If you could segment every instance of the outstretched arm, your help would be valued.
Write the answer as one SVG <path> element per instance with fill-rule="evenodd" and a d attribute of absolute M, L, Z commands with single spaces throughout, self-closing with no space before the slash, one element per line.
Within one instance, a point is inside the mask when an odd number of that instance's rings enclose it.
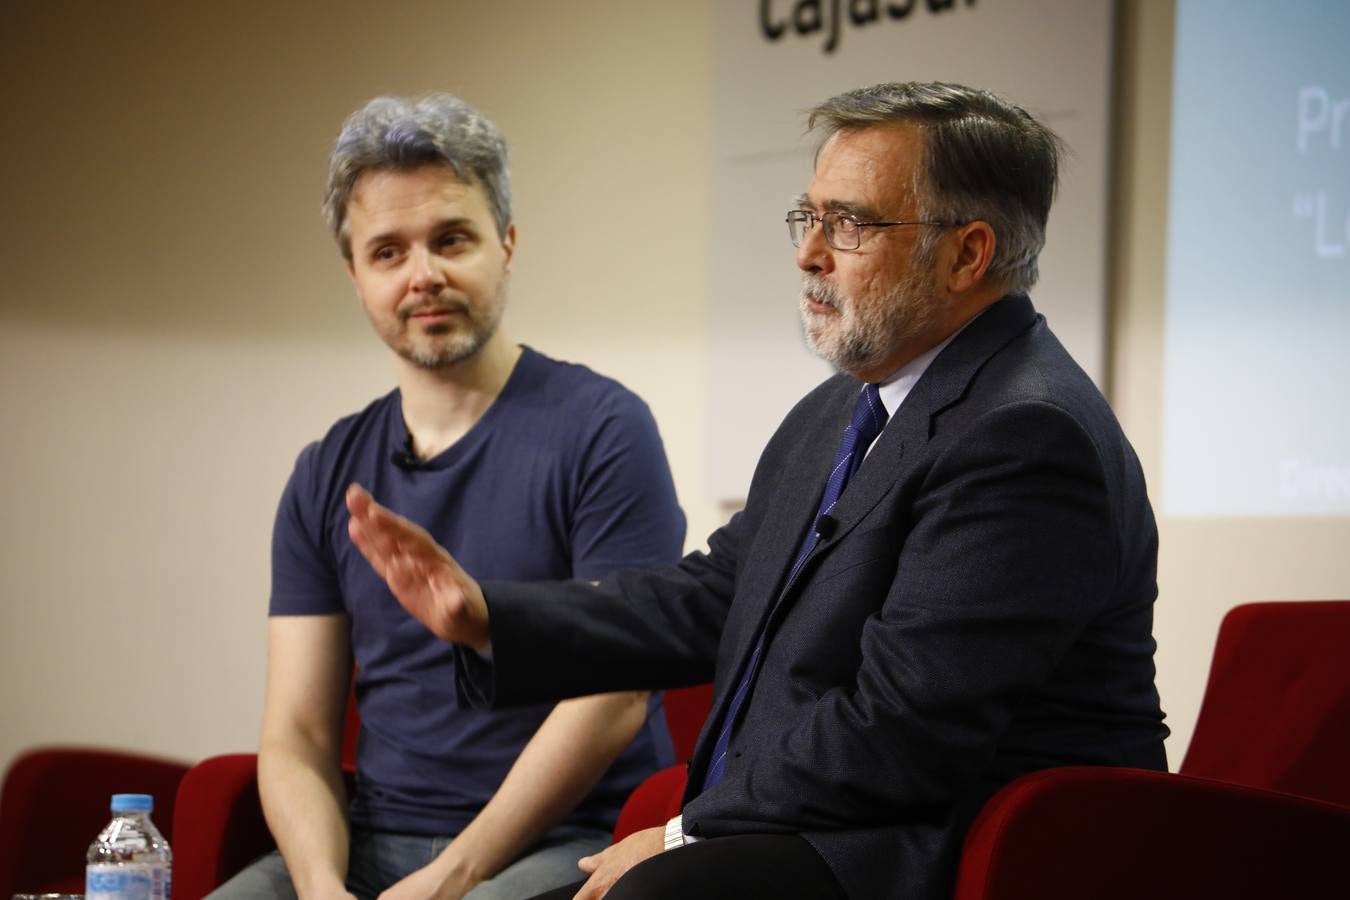
<path fill-rule="evenodd" d="M 385 581 L 396 598 L 414 617 L 440 639 L 484 652 L 490 644 L 487 609 L 480 586 L 424 529 L 375 502 L 365 490 L 354 484 L 347 489 L 346 501 L 350 516 L 348 531 L 352 542 Z"/>

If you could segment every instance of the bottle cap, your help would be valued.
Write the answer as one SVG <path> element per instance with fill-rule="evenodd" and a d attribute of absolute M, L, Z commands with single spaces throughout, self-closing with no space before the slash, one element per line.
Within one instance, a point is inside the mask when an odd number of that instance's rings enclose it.
<path fill-rule="evenodd" d="M 111 811 L 115 813 L 120 812 L 141 812 L 148 813 L 153 811 L 153 796 L 148 794 L 121 793 L 111 795 Z"/>

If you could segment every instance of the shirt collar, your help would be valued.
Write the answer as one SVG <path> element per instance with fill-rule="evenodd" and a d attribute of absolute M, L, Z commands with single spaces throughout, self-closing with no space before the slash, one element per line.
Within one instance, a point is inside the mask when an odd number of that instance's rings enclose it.
<path fill-rule="evenodd" d="M 917 382 L 932 362 L 948 344 L 968 326 L 968 322 L 937 345 L 907 363 L 879 384 L 879 395 L 889 417 L 893 417 Z"/>

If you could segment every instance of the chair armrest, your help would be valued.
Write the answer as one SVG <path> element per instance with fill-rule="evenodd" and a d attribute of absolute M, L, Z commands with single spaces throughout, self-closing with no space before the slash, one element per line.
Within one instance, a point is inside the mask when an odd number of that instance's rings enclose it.
<path fill-rule="evenodd" d="M 1008 784 L 985 805 L 967 834 L 958 872 L 955 900 L 1005 900 L 1009 898 L 1123 900 L 1209 897 L 1242 898 L 1350 896 L 1350 871 L 1342 855 L 1350 843 L 1350 807 L 1201 778 L 1136 769 L 1071 767 L 1033 773 Z"/>
<path fill-rule="evenodd" d="M 256 754 L 227 754 L 206 759 L 190 769 L 181 782 L 177 799 L 179 812 L 171 843 L 174 855 L 174 900 L 199 900 L 249 864 L 276 846 L 264 817 L 258 787 Z M 343 774 L 349 796 L 355 785 L 355 772 L 344 766 Z"/>
<path fill-rule="evenodd" d="M 616 842 L 639 830 L 664 824 L 680 812 L 682 798 L 687 779 L 687 769 L 685 765 L 676 765 L 656 772 L 643 781 L 629 796 L 622 809 L 615 826 L 612 840 Z"/>
<path fill-rule="evenodd" d="M 263 816 L 257 782 L 257 758 L 255 754 L 229 754 L 206 759 L 190 769 L 180 784 L 177 800 L 178 814 L 171 843 L 174 854 L 174 900 L 199 900 L 245 866 L 275 846 Z"/>

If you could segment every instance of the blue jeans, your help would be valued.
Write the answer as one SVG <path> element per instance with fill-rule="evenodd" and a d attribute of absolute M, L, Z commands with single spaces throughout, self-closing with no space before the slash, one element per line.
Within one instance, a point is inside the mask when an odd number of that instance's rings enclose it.
<path fill-rule="evenodd" d="M 482 883 L 464 895 L 464 900 L 519 900 L 578 880 L 581 876 L 576 860 L 605 848 L 610 842 L 610 833 L 596 829 L 559 825 L 493 878 Z M 352 833 L 346 888 L 361 900 L 371 900 L 398 881 L 433 861 L 451 841 L 449 837 L 407 835 L 356 829 Z M 281 854 L 274 852 L 254 862 L 208 896 L 213 900 L 262 900 L 267 897 L 294 900 L 296 895 Z"/>

